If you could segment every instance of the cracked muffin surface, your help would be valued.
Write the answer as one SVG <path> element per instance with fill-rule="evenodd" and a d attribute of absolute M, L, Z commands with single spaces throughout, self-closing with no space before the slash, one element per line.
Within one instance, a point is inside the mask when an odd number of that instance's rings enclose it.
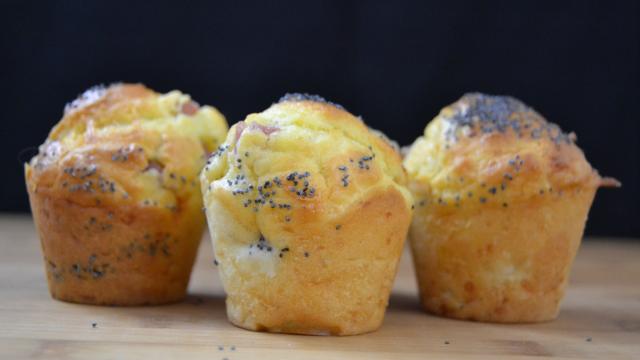
<path fill-rule="evenodd" d="M 373 331 L 381 323 L 411 215 L 411 196 L 405 187 L 406 179 L 399 154 L 385 138 L 368 129 L 363 122 L 339 106 L 316 96 L 293 94 L 285 97 L 265 111 L 251 115 L 231 128 L 225 142 L 209 159 L 201 175 L 204 201 L 219 270 L 227 296 L 227 315 L 234 324 L 248 329 L 296 333 L 345 335 Z"/>
<path fill-rule="evenodd" d="M 39 152 L 24 168 L 33 215 L 40 235 L 52 297 L 68 301 L 103 304 L 128 305 L 176 301 L 183 297 L 197 247 L 204 225 L 204 218 L 200 210 L 202 202 L 197 177 L 209 153 L 217 147 L 226 134 L 227 126 L 224 117 L 213 107 L 199 105 L 178 91 L 160 95 L 142 85 L 115 84 L 108 87 L 94 87 L 66 106 L 63 118 L 52 130 Z"/>

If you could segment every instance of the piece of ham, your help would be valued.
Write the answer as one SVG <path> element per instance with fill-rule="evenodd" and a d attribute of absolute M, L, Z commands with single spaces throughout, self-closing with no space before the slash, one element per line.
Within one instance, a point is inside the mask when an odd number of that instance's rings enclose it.
<path fill-rule="evenodd" d="M 200 107 L 199 104 L 193 101 L 188 101 L 182 105 L 181 110 L 182 113 L 187 115 L 192 116 L 197 113 Z"/>
<path fill-rule="evenodd" d="M 258 129 L 268 136 L 280 130 L 278 127 L 268 126 L 263 125 L 256 123 L 251 123 L 248 127 L 244 121 L 239 121 L 236 126 L 235 139 L 236 144 L 242 134 L 247 128 L 250 130 L 254 130 Z"/>
<path fill-rule="evenodd" d="M 243 121 L 241 121 L 236 124 L 235 131 L 234 149 L 234 153 L 237 153 L 237 148 L 235 146 L 245 130 L 249 128 L 249 131 L 254 130 L 259 130 L 268 136 L 280 130 L 280 128 L 272 126 L 267 126 L 256 123 L 252 123 L 248 125 Z"/>

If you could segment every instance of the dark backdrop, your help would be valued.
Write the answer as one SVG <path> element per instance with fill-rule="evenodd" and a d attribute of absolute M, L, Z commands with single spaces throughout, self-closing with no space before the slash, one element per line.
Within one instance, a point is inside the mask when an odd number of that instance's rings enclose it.
<path fill-rule="evenodd" d="M 19 152 L 41 143 L 61 115 L 64 104 L 90 85 L 117 81 L 142 82 L 161 92 L 176 88 L 191 94 L 198 102 L 217 106 L 232 124 L 251 112 L 261 111 L 286 92 L 295 91 L 317 93 L 342 105 L 403 144 L 410 144 L 441 107 L 456 100 L 464 92 L 477 91 L 518 96 L 565 130 L 574 130 L 590 162 L 602 173 L 622 180 L 623 189 L 599 191 L 586 232 L 592 234 L 640 237 L 640 152 L 637 108 L 640 100 L 638 71 L 639 29 L 639 7 L 635 1 L 557 2 L 545 5 L 538 1 L 496 2 L 425 2 L 293 1 L 241 3 L 233 1 L 160 3 L 152 1 L 22 1 L 2 3 L 1 25 L 2 117 L 0 154 L 3 166 L 0 211 L 29 211 L 20 163 L 33 152 Z"/>

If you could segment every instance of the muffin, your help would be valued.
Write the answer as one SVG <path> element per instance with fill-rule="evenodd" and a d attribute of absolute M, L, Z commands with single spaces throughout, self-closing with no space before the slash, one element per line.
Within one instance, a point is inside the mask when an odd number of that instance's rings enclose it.
<path fill-rule="evenodd" d="M 406 178 L 399 154 L 384 138 L 369 130 L 362 121 L 341 107 L 316 96 L 295 94 L 286 96 L 262 113 L 252 114 L 231 128 L 224 144 L 210 157 L 201 177 L 203 195 L 216 261 L 227 297 L 227 316 L 233 324 L 249 330 L 320 335 L 351 335 L 373 331 L 381 325 L 396 270 L 410 222 L 412 198 L 405 186 Z"/>
<path fill-rule="evenodd" d="M 575 255 L 581 240 L 588 212 L 598 186 L 619 185 L 614 179 L 602 179 L 586 160 L 581 150 L 576 146 L 574 133 L 566 134 L 528 106 L 511 97 L 468 93 L 455 103 L 443 109 L 411 147 L 404 161 L 416 207 L 409 237 L 423 306 L 428 312 L 452 318 L 492 322 L 540 322 L 554 319 L 557 315 Z"/>
<path fill-rule="evenodd" d="M 36 156 L 25 167 L 26 182 L 33 216 L 41 241 L 50 293 L 56 299 L 79 303 L 109 305 L 137 305 L 176 302 L 184 297 L 194 259 L 204 226 L 201 195 L 197 177 L 208 156 L 226 136 L 227 125 L 223 116 L 214 108 L 206 106 L 201 107 L 187 96 L 177 91 L 161 95 L 141 85 L 119 84 L 106 87 L 94 87 L 65 107 L 63 118 L 52 130 Z"/>

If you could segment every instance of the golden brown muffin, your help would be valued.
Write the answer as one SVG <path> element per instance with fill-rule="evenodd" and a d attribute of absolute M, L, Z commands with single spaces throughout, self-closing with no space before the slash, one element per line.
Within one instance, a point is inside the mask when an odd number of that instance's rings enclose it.
<path fill-rule="evenodd" d="M 422 302 L 427 311 L 448 317 L 493 322 L 536 322 L 554 319 L 557 315 L 573 260 L 581 240 L 588 211 L 598 186 L 618 183 L 611 179 L 602 179 L 586 160 L 582 152 L 574 143 L 575 135 L 565 133 L 521 102 L 510 97 L 467 94 L 455 103 L 447 107 L 426 127 L 424 135 L 416 140 L 404 161 L 409 177 L 410 188 L 416 201 L 416 208 L 410 232 L 410 238 Z"/>
<path fill-rule="evenodd" d="M 25 167 L 26 181 L 33 215 L 41 240 L 50 292 L 54 298 L 71 302 L 112 305 L 157 304 L 178 301 L 184 297 L 194 259 L 204 226 L 204 217 L 201 211 L 202 203 L 197 177 L 209 153 L 225 138 L 227 127 L 224 117 L 214 108 L 207 106 L 200 107 L 187 96 L 176 91 L 161 95 L 141 85 L 118 84 L 107 87 L 92 88 L 66 107 L 63 118 L 53 129 L 37 155 Z"/>
<path fill-rule="evenodd" d="M 405 187 L 405 175 L 399 154 L 381 137 L 369 131 L 362 121 L 338 106 L 314 95 L 287 95 L 264 112 L 252 115 L 232 127 L 223 146 L 211 157 L 201 176 L 206 212 L 220 274 L 227 296 L 227 315 L 233 324 L 251 330 L 320 335 L 350 335 L 373 331 L 381 325 L 395 273 L 411 218 L 411 195 Z"/>

